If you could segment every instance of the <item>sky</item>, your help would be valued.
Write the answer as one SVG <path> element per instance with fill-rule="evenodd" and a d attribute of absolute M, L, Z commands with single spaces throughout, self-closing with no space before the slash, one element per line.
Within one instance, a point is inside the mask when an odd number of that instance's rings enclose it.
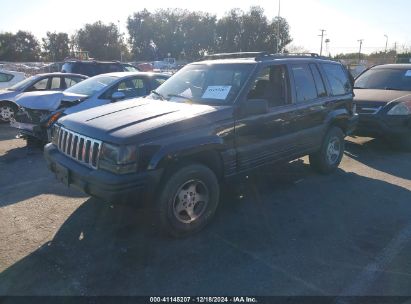
<path fill-rule="evenodd" d="M 228 0 L 220 1 L 212 0 L 206 1 L 184 0 L 153 0 L 149 1 L 127 0 L 103 1 L 71 0 L 67 2 L 48 0 L 0 0 L 0 32 L 24 30 L 30 31 L 38 38 L 44 37 L 47 31 L 62 31 L 72 34 L 86 23 L 90 23 L 100 20 L 104 22 L 112 22 L 119 25 L 122 32 L 126 32 L 126 20 L 132 13 L 146 8 L 150 11 L 162 8 L 181 8 L 208 12 L 220 17 L 233 8 L 239 8 L 246 11 L 251 6 L 257 5 L 263 8 L 268 18 L 272 18 L 278 14 L 279 1 L 281 1 L 281 16 L 287 19 L 289 23 L 293 40 L 292 45 L 301 47 L 310 52 L 320 52 L 320 29 L 325 29 L 326 38 L 330 40 L 327 48 L 324 43 L 324 51 L 333 54 L 345 52 L 358 52 L 359 46 L 358 39 L 364 39 L 363 46 L 363 52 L 367 53 L 384 50 L 387 36 L 389 48 L 393 48 L 396 41 L 399 51 L 402 47 L 411 45 L 411 19 L 409 15 L 411 8 L 411 0 L 392 0 L 388 1 L 376 0 L 274 0 Z"/>

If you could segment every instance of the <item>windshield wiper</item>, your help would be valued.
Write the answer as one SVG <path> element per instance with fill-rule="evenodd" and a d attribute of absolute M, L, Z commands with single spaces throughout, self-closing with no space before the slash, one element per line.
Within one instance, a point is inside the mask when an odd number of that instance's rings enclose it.
<path fill-rule="evenodd" d="M 353 89 L 365 89 L 362 87 L 358 87 L 354 86 Z"/>
<path fill-rule="evenodd" d="M 165 97 L 161 94 L 154 90 L 153 90 L 150 92 L 157 96 L 161 98 L 159 99 L 163 101 L 165 100 Z"/>
<path fill-rule="evenodd" d="M 192 102 L 192 99 L 189 97 L 181 95 L 175 94 L 169 94 L 166 96 L 171 97 L 175 97 L 185 99 Z"/>

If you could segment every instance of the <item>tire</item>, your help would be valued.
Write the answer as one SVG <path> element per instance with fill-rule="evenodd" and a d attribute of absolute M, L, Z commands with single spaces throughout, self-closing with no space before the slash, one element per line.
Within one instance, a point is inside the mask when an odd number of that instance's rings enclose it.
<path fill-rule="evenodd" d="M 193 234 L 199 231 L 207 225 L 212 218 L 218 206 L 220 194 L 220 189 L 217 177 L 212 170 L 203 165 L 194 163 L 184 163 L 172 168 L 166 176 L 164 180 L 165 182 L 156 201 L 155 215 L 162 231 L 167 234 L 174 237 L 185 237 Z"/>
<path fill-rule="evenodd" d="M 2 101 L 4 102 L 0 102 L 0 121 L 3 122 L 9 122 L 14 119 L 15 115 L 16 111 L 17 113 L 17 108 L 13 103 L 6 101 Z"/>
<path fill-rule="evenodd" d="M 322 143 L 321 148 L 318 152 L 309 155 L 310 166 L 316 171 L 322 174 L 328 174 L 333 172 L 337 169 L 341 162 L 343 156 L 345 144 L 344 138 L 345 136 L 343 132 L 340 128 L 336 127 L 331 127 L 327 132 L 324 138 Z"/>

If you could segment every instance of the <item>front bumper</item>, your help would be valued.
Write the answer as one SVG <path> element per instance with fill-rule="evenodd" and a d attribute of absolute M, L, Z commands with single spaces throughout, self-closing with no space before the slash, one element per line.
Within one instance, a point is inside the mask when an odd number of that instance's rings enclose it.
<path fill-rule="evenodd" d="M 411 116 L 389 116 L 384 114 L 376 115 L 370 115 L 364 114 L 360 116 L 359 122 L 354 135 L 376 137 L 398 137 L 411 136 Z"/>
<path fill-rule="evenodd" d="M 11 127 L 18 129 L 19 133 L 23 135 L 23 136 L 34 137 L 44 142 L 48 142 L 48 137 L 46 129 L 41 127 L 40 125 L 25 123 L 14 121 L 10 122 Z"/>
<path fill-rule="evenodd" d="M 133 201 L 142 201 L 146 198 L 151 197 L 160 181 L 163 171 L 162 169 L 142 172 L 138 173 L 122 175 L 118 175 L 101 170 L 97 170 L 91 169 L 61 154 L 53 144 L 47 144 L 44 149 L 44 155 L 50 170 L 55 173 L 57 178 L 62 182 L 68 186 L 73 186 L 87 194 L 112 203 L 117 203 Z"/>

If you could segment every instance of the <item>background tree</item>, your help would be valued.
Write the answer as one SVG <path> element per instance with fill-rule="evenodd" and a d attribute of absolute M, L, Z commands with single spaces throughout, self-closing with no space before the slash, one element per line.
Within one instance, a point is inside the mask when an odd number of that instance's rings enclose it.
<path fill-rule="evenodd" d="M 222 52 L 255 51 L 264 51 L 274 53 L 282 51 L 292 40 L 290 36 L 288 23 L 285 18 L 276 17 L 270 23 L 261 7 L 255 6 L 245 13 L 237 8 L 230 11 L 217 22 L 216 29 L 218 51 Z M 277 40 L 278 42 L 278 51 L 277 48 Z"/>
<path fill-rule="evenodd" d="M 78 50 L 89 52 L 90 57 L 102 60 L 121 60 L 122 54 L 126 54 L 128 51 L 123 38 L 119 31 L 117 26 L 113 23 L 105 24 L 100 21 L 98 21 L 92 24 L 87 24 L 76 32 L 73 43 Z"/>
<path fill-rule="evenodd" d="M 44 56 L 47 60 L 52 61 L 60 61 L 69 56 L 70 54 L 69 44 L 70 42 L 68 34 L 66 33 L 47 32 L 46 37 L 42 39 L 43 42 Z"/>
<path fill-rule="evenodd" d="M 35 61 L 39 60 L 40 56 L 40 48 L 39 44 L 37 40 L 30 32 L 23 31 L 19 31 L 15 34 L 7 33 L 0 34 L 0 60 L 7 61 L 17 61 L 24 62 Z"/>
<path fill-rule="evenodd" d="M 243 11 L 239 9 L 231 9 L 226 15 L 219 19 L 216 25 L 217 47 L 217 51 L 222 52 L 232 52 L 240 49 L 241 32 Z"/>

